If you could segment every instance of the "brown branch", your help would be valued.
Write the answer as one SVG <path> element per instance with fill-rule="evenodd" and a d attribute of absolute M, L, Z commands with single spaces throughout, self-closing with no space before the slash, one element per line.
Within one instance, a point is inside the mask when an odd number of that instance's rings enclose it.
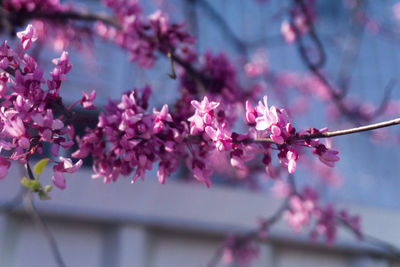
<path fill-rule="evenodd" d="M 340 130 L 311 134 L 307 134 L 299 135 L 293 138 L 294 140 L 289 141 L 292 142 L 297 140 L 316 139 L 323 138 L 327 138 L 344 135 L 347 135 L 361 132 L 370 131 L 381 128 L 389 127 L 395 125 L 400 124 L 400 117 L 395 119 L 386 121 L 378 123 L 352 128 Z M 266 143 L 277 144 L 270 138 L 261 138 L 253 139 L 250 138 L 242 140 L 233 142 L 238 143 Z"/>
<path fill-rule="evenodd" d="M 345 135 L 362 132 L 367 131 L 375 130 L 376 129 L 383 128 L 395 125 L 400 124 L 400 118 L 395 119 L 377 123 L 359 127 L 341 130 L 327 132 L 312 134 L 306 135 L 302 135 L 296 138 L 299 140 L 303 140 L 309 138 L 313 139 L 316 138 L 328 138 L 338 136 Z"/>

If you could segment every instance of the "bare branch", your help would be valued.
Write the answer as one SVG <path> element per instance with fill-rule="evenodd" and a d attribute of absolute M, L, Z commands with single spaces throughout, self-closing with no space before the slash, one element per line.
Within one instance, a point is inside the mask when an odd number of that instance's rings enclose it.
<path fill-rule="evenodd" d="M 39 215 L 33 202 L 32 196 L 32 192 L 27 192 L 25 196 L 24 203 L 25 208 L 28 213 L 31 217 L 33 221 L 36 225 L 43 233 L 49 244 L 53 255 L 55 259 L 58 266 L 61 267 L 66 267 L 66 264 L 64 262 L 56 241 L 44 219 Z"/>
<path fill-rule="evenodd" d="M 396 246 L 395 245 L 374 236 L 367 234 L 363 233 L 362 232 L 361 237 L 359 232 L 355 229 L 345 220 L 339 217 L 335 218 L 339 225 L 343 227 L 354 234 L 354 235 L 362 241 L 382 249 L 386 252 L 391 256 L 397 259 L 400 259 L 400 249 Z"/>
<path fill-rule="evenodd" d="M 255 229 L 240 237 L 239 241 L 241 244 L 244 243 L 257 239 L 260 237 L 260 233 L 267 230 L 276 223 L 280 220 L 284 212 L 288 207 L 288 202 L 291 195 L 287 196 L 281 205 L 276 211 L 275 213 L 268 218 L 263 221 L 259 228 Z M 210 260 L 206 266 L 209 267 L 215 267 L 219 262 L 221 258 L 225 246 L 223 243 L 215 252 Z"/>
<path fill-rule="evenodd" d="M 383 128 L 395 125 L 400 124 L 400 118 L 395 119 L 377 123 L 359 127 L 341 130 L 326 132 L 307 135 L 302 135 L 296 138 L 299 140 L 310 138 L 312 139 L 317 138 L 328 138 L 338 136 L 345 135 L 362 132 L 367 131 L 375 130 L 376 129 Z"/>

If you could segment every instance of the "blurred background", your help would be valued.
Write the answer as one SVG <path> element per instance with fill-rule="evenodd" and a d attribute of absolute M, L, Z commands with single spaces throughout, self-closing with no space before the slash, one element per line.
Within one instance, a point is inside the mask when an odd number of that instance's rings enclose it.
<path fill-rule="evenodd" d="M 38 212 L 46 222 L 56 242 L 33 223 L 32 218 L 22 207 L 12 210 L 4 209 L 0 216 L 0 266 L 58 266 L 53 249 L 57 246 L 67 266 L 128 266 L 151 267 L 206 266 L 214 257 L 228 234 L 244 234 L 256 228 L 258 217 L 266 218 L 278 210 L 283 200 L 275 192 L 272 182 L 261 174 L 256 177 L 256 184 L 223 178 L 224 174 L 217 174 L 210 189 L 199 183 L 188 181 L 179 171 L 163 185 L 158 183 L 155 171 L 148 173 L 144 182 L 140 181 L 132 185 L 129 179 L 121 179 L 116 183 L 104 185 L 100 179 L 91 179 L 92 172 L 89 166 L 67 177 L 67 190 L 53 189 L 50 201 L 35 201 Z M 301 58 L 296 45 L 286 43 L 281 33 L 282 22 L 288 19 L 292 1 L 220 0 L 158 0 L 141 2 L 148 15 L 159 8 L 171 15 L 170 19 L 175 22 L 185 21 L 187 30 L 197 37 L 196 48 L 200 55 L 209 50 L 215 53 L 224 52 L 240 71 L 238 78 L 245 87 L 258 86 L 268 94 L 270 104 L 280 107 L 288 105 L 293 107 L 292 121 L 299 130 L 311 127 L 337 129 L 352 127 L 352 123 L 337 114 L 318 87 Z M 400 114 L 400 94 L 398 82 L 400 59 L 400 14 L 396 13 L 395 1 L 316 1 L 316 14 L 315 26 L 326 52 L 325 75 L 340 88 L 348 88 L 348 101 L 359 104 L 359 108 L 368 113 L 372 106 L 386 105 L 382 118 L 394 118 Z M 309 174 L 315 162 L 299 168 L 295 175 L 299 185 L 313 184 L 325 202 L 332 202 L 362 216 L 362 232 L 400 247 L 400 193 L 400 182 L 397 165 L 400 159 L 398 129 L 394 128 L 385 131 L 341 137 L 333 140 L 333 146 L 339 150 L 341 159 L 336 165 L 334 173 L 322 169 L 316 177 Z M 165 75 L 171 71 L 168 60 L 160 56 L 151 70 L 144 70 L 127 60 L 127 54 L 113 44 L 94 39 L 89 47 L 68 50 L 74 66 L 61 90 L 64 100 L 71 103 L 81 97 L 81 91 L 97 90 L 96 106 L 102 106 L 109 98 L 119 99 L 122 92 L 150 84 L 154 92 L 150 105 L 159 108 L 165 103 L 173 103 L 177 95 L 177 82 Z M 322 242 L 309 242 L 309 232 L 295 233 L 282 221 L 272 227 L 267 237 L 259 242 L 260 255 L 250 266 L 292 267 L 297 266 L 400 266 L 400 261 L 386 252 L 393 248 L 384 248 L 359 241 L 351 233 L 341 230 L 335 243 L 329 247 Z M 0 202 L 7 203 L 17 195 L 24 169 L 14 165 L 8 176 L 0 184 Z M 51 70 L 51 59 L 60 55 L 55 43 L 50 43 L 37 50 L 41 64 Z M 261 65 L 266 69 L 262 76 L 249 79 L 244 73 L 248 63 Z M 105 12 L 99 1 L 87 0 L 78 2 L 86 6 L 88 11 Z M 49 166 L 42 179 L 51 179 L 51 170 Z M 306 92 L 307 100 L 300 97 L 299 92 Z"/>

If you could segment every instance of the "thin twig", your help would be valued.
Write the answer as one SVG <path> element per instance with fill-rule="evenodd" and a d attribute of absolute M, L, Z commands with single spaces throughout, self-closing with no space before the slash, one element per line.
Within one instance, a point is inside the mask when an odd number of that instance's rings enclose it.
<path fill-rule="evenodd" d="M 385 88 L 384 91 L 385 91 L 381 103 L 374 113 L 372 117 L 376 117 L 380 115 L 385 112 L 386 108 L 387 110 L 388 103 L 390 99 L 391 94 L 396 84 L 396 80 L 395 79 L 391 79 L 388 84 Z"/>
<path fill-rule="evenodd" d="M 315 62 L 312 61 L 310 57 L 307 49 L 304 43 L 303 37 L 299 30 L 294 22 L 291 23 L 297 38 L 296 44 L 300 55 L 307 68 L 311 71 L 328 90 L 332 99 L 337 106 L 343 114 L 346 117 L 356 125 L 358 126 L 360 125 L 359 118 L 360 117 L 358 113 L 349 109 L 342 101 L 344 96 L 343 93 L 339 93 L 336 89 L 327 79 L 321 72 L 321 68 L 326 61 L 326 56 L 323 47 L 322 43 L 319 38 L 317 34 L 312 21 L 309 17 L 307 10 L 307 8 L 302 0 L 294 0 L 295 4 L 300 6 L 303 13 L 306 18 L 307 25 L 309 29 L 308 32 L 309 36 L 316 46 L 319 56 L 318 60 Z"/>
<path fill-rule="evenodd" d="M 343 227 L 352 233 L 359 238 L 362 242 L 367 243 L 376 247 L 381 248 L 389 254 L 395 258 L 400 259 L 400 249 L 396 246 L 395 245 L 376 237 L 368 234 L 362 233 L 359 232 L 355 229 L 345 220 L 339 217 L 335 218 L 339 225 Z"/>
<path fill-rule="evenodd" d="M 360 132 L 369 131 L 381 128 L 383 128 L 395 125 L 400 124 L 400 118 L 395 119 L 377 123 L 359 127 L 341 130 L 326 132 L 312 134 L 306 135 L 302 135 L 296 138 L 296 139 L 301 140 L 309 138 L 313 139 L 316 138 L 328 138 L 338 136 L 351 134 Z"/>
<path fill-rule="evenodd" d="M 64 262 L 56 241 L 47 224 L 44 219 L 40 216 L 33 202 L 32 196 L 32 192 L 28 191 L 25 196 L 25 198 L 24 205 L 26 210 L 30 215 L 33 221 L 36 225 L 43 233 L 49 244 L 53 255 L 58 266 L 61 267 L 66 267 L 66 264 Z"/>
<path fill-rule="evenodd" d="M 304 45 L 300 46 L 301 54 L 302 56 L 306 57 L 306 60 L 311 63 L 314 67 L 318 69 L 323 67 L 326 61 L 326 56 L 323 45 L 316 32 L 311 18 L 308 9 L 307 11 L 307 7 L 303 1 L 304 0 L 295 0 L 295 1 L 299 6 L 305 18 L 308 29 L 308 34 L 310 38 L 317 48 L 318 53 L 318 57 L 317 61 L 312 63 L 311 59 L 308 56 L 308 54 Z M 300 42 L 301 35 L 300 32 L 297 28 L 296 24 L 292 23 L 294 29 L 297 37 L 299 37 Z"/>
<path fill-rule="evenodd" d="M 290 195 L 285 198 L 285 199 L 275 213 L 268 218 L 263 221 L 262 225 L 258 228 L 249 232 L 245 235 L 241 236 L 239 242 L 241 243 L 245 243 L 250 241 L 254 239 L 258 239 L 260 237 L 260 233 L 267 230 L 280 220 L 284 212 L 288 207 L 289 199 L 291 195 Z M 214 267 L 218 264 L 220 260 L 225 247 L 225 244 L 221 244 L 215 252 L 212 257 L 207 264 L 206 267 Z"/>
<path fill-rule="evenodd" d="M 167 75 L 172 79 L 176 79 L 177 78 L 174 65 L 174 61 L 173 61 L 171 52 L 169 52 L 168 51 L 167 56 L 170 62 L 171 72 L 170 74 Z"/>

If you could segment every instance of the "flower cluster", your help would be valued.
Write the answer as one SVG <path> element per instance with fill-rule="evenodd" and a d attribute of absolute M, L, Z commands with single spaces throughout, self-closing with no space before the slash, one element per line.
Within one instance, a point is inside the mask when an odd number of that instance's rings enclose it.
<path fill-rule="evenodd" d="M 167 105 L 164 105 L 160 111 L 154 109 L 152 113 L 146 113 L 150 91 L 150 87 L 144 87 L 140 96 L 139 90 L 134 90 L 123 94 L 120 103 L 110 101 L 106 108 L 106 112 L 100 114 L 98 123 L 96 129 L 87 129 L 87 133 L 81 138 L 77 138 L 79 149 L 72 156 L 78 158 L 82 158 L 86 157 L 90 154 L 94 160 L 93 167 L 97 177 L 104 177 L 105 184 L 111 181 L 116 181 L 120 174 L 126 176 L 135 170 L 132 182 L 135 182 L 140 176 L 143 180 L 146 170 L 151 170 L 153 163 L 159 162 L 157 174 L 160 182 L 164 183 L 166 177 L 178 167 L 178 157 L 182 154 L 183 146 L 183 141 L 188 132 L 186 125 L 174 120 L 170 113 Z"/>
<path fill-rule="evenodd" d="M 164 14 L 159 10 L 149 16 L 145 16 L 137 0 L 130 1 L 124 0 L 105 0 L 105 5 L 111 9 L 116 17 L 118 22 L 121 26 L 121 30 L 117 30 L 102 23 L 97 23 L 97 31 L 99 35 L 107 39 L 115 40 L 117 44 L 127 50 L 130 56 L 130 60 L 135 61 L 141 66 L 147 68 L 151 67 L 154 62 L 154 53 L 158 50 L 165 54 L 178 52 L 181 48 L 185 49 L 194 42 L 194 38 L 190 36 L 187 32 L 183 30 L 183 24 L 170 23 L 168 15 Z"/>
<path fill-rule="evenodd" d="M 22 49 L 20 54 L 15 53 L 8 45 L 6 40 L 0 47 L 0 75 L 2 83 L 1 96 L 3 100 L 0 105 L 0 150 L 9 151 L 9 156 L 1 158 L 0 163 L 1 177 L 5 176 L 10 165 L 9 159 L 25 164 L 34 153 L 42 154 L 44 142 L 51 145 L 51 153 L 54 157 L 58 156 L 60 147 L 67 149 L 73 145 L 73 126 L 65 125 L 61 118 L 63 114 L 56 116 L 54 109 L 66 111 L 59 95 L 59 91 L 62 81 L 66 79 L 65 75 L 71 70 L 72 65 L 69 61 L 68 52 L 63 52 L 60 58 L 53 60 L 55 67 L 50 74 L 51 78 L 46 81 L 43 77 L 43 72 L 32 57 L 25 52 L 37 38 L 31 24 L 23 31 L 17 33 Z M 79 161 L 75 166 L 69 159 L 60 158 L 60 162 L 54 166 L 53 182 L 60 188 L 65 188 L 64 172 L 72 173 L 78 169 L 83 162 Z M 42 88 L 47 84 L 47 89 Z"/>
<path fill-rule="evenodd" d="M 224 264 L 229 265 L 235 262 L 235 266 L 247 266 L 253 260 L 259 256 L 260 250 L 259 248 L 251 238 L 245 239 L 247 238 L 242 238 L 237 236 L 229 235 L 225 241 L 224 248 L 222 254 L 222 260 Z"/>
<path fill-rule="evenodd" d="M 336 237 L 338 224 L 344 224 L 354 231 L 359 238 L 362 237 L 361 233 L 360 220 L 359 216 L 350 216 L 346 210 L 337 211 L 333 205 L 328 205 L 324 207 L 319 205 L 318 200 L 318 196 L 316 192 L 309 188 L 305 188 L 303 194 L 295 194 L 290 197 L 288 210 L 285 211 L 283 217 L 295 232 L 299 232 L 305 228 L 312 225 L 314 223 L 310 233 L 312 239 L 316 240 L 318 236 L 324 236 L 327 243 L 332 244 Z"/>
<path fill-rule="evenodd" d="M 246 122 L 253 128 L 250 128 L 249 135 L 255 139 L 267 136 L 276 144 L 279 151 L 278 156 L 281 164 L 287 167 L 289 173 L 294 173 L 297 165 L 296 163 L 298 159 L 303 147 L 308 147 L 313 148 L 313 153 L 318 156 L 320 160 L 328 166 L 333 167 L 335 162 L 339 160 L 338 152 L 329 148 L 323 144 L 317 139 L 302 138 L 305 136 L 319 132 L 327 131 L 327 129 L 318 130 L 314 128 L 302 133 L 296 133 L 296 129 L 290 123 L 287 112 L 283 109 L 278 109 L 274 106 L 268 107 L 267 98 L 265 95 L 263 102 L 259 102 L 257 106 L 254 109 L 249 102 L 246 102 Z M 264 163 L 268 165 L 272 162 L 268 160 Z"/>
<path fill-rule="evenodd" d="M 101 20 L 110 24 L 96 23 L 96 30 L 101 37 L 114 40 L 118 45 L 128 51 L 130 60 L 135 61 L 142 67 L 149 68 L 154 64 L 156 51 L 171 59 L 171 64 L 178 63 L 182 68 L 178 69 L 181 97 L 176 103 L 174 111 L 166 105 L 148 112 L 148 101 L 151 91 L 149 87 L 124 93 L 120 101 L 110 101 L 99 117 L 97 125 L 94 129 L 87 128 L 84 136 L 76 138 L 79 147 L 71 156 L 80 159 L 74 164 L 70 158 L 59 157 L 59 150 L 71 148 L 75 137 L 69 108 L 65 108 L 59 95 L 62 84 L 72 67 L 67 52 L 63 52 L 59 58 L 53 60 L 55 67 L 46 81 L 36 61 L 26 53 L 33 43 L 44 36 L 54 35 L 54 48 L 62 49 L 76 38 L 79 42 L 87 30 L 89 36 L 92 32 L 86 24 L 80 29 L 69 17 L 55 23 L 47 23 L 46 12 L 75 11 L 60 4 L 60 0 L 6 0 L 1 3 L 5 11 L 18 15 L 31 12 L 41 15 L 34 23 L 39 30 L 30 25 L 23 31 L 17 33 L 21 47 L 21 53 L 15 53 L 5 41 L 0 47 L 0 149 L 0 179 L 6 176 L 12 160 L 27 164 L 33 154 L 43 154 L 44 146 L 48 145 L 54 160 L 52 181 L 57 187 L 64 189 L 66 185 L 64 174 L 76 172 L 82 165 L 82 158 L 93 156 L 94 177 L 103 177 L 105 183 L 117 180 L 120 175 L 128 176 L 133 174 L 132 182 L 144 177 L 146 172 L 152 169 L 154 164 L 158 164 L 157 175 L 160 183 L 165 183 L 167 176 L 178 169 L 180 160 L 184 161 L 196 180 L 209 187 L 214 169 L 214 158 L 222 158 L 242 174 L 248 172 L 248 162 L 254 159 L 261 160 L 268 175 L 276 179 L 276 186 L 282 179 L 276 175 L 281 169 L 290 174 L 295 173 L 299 159 L 304 158 L 307 149 L 324 164 L 332 168 L 339 159 L 338 154 L 330 145 L 310 136 L 321 136 L 327 129 L 311 129 L 298 133 L 289 120 L 289 115 L 294 109 L 292 104 L 287 110 L 268 105 L 266 96 L 254 108 L 250 102 L 258 92 L 246 93 L 237 80 L 240 76 L 231 60 L 224 53 L 214 54 L 210 50 L 199 56 L 191 47 L 195 39 L 184 30 L 183 24 L 170 23 L 168 16 L 159 10 L 146 17 L 137 0 L 104 0 L 105 5 L 113 11 L 115 17 Z M 337 211 L 332 205 L 324 206 L 319 205 L 317 195 L 310 189 L 300 194 L 293 188 L 285 188 L 285 193 L 290 197 L 289 206 L 282 215 L 296 233 L 312 224 L 311 235 L 314 239 L 321 235 L 330 243 L 334 240 L 338 224 L 345 224 L 361 237 L 359 218 L 344 211 Z M 291 22 L 283 22 L 281 30 L 286 41 L 292 43 L 301 35 L 314 31 L 311 24 L 315 18 L 314 7 L 315 0 L 296 1 L 291 13 Z M 315 77 L 300 78 L 294 75 L 285 75 L 276 80 L 285 87 L 298 87 L 302 93 L 313 94 L 324 100 L 331 99 L 331 91 Z M 224 255 L 228 262 L 235 258 L 239 263 L 246 263 L 259 252 L 250 239 L 231 237 L 225 244 Z M 269 71 L 265 52 L 259 54 L 244 66 L 244 75 L 255 80 L 272 78 L 273 74 Z M 349 103 L 344 99 L 343 106 L 366 120 L 371 118 L 374 112 L 360 104 Z M 240 104 L 246 99 L 244 119 L 249 130 L 242 134 L 233 131 Z M 96 91 L 90 93 L 82 92 L 83 97 L 72 105 L 79 103 L 86 109 L 95 109 L 94 103 Z M 273 167 L 273 151 L 281 164 Z M 16 16 L 19 26 L 24 20 L 23 16 Z M 267 220 L 260 230 L 269 230 Z"/>
<path fill-rule="evenodd" d="M 25 12 L 42 11 L 51 12 L 63 10 L 61 4 L 59 0 L 6 0 L 2 2 L 4 9 L 11 11 L 15 10 L 16 11 L 27 11 Z"/>
<path fill-rule="evenodd" d="M 243 92 L 238 85 L 236 78 L 236 70 L 225 53 L 220 53 L 215 55 L 210 51 L 206 51 L 199 59 L 198 65 L 197 67 L 198 71 L 201 75 L 202 81 L 201 79 L 202 84 L 200 86 L 198 81 L 199 77 L 194 76 L 184 70 L 180 78 L 183 90 L 187 90 L 192 94 L 197 94 L 204 91 L 215 96 L 219 96 L 225 100 L 225 102 L 239 102 L 242 100 Z"/>

